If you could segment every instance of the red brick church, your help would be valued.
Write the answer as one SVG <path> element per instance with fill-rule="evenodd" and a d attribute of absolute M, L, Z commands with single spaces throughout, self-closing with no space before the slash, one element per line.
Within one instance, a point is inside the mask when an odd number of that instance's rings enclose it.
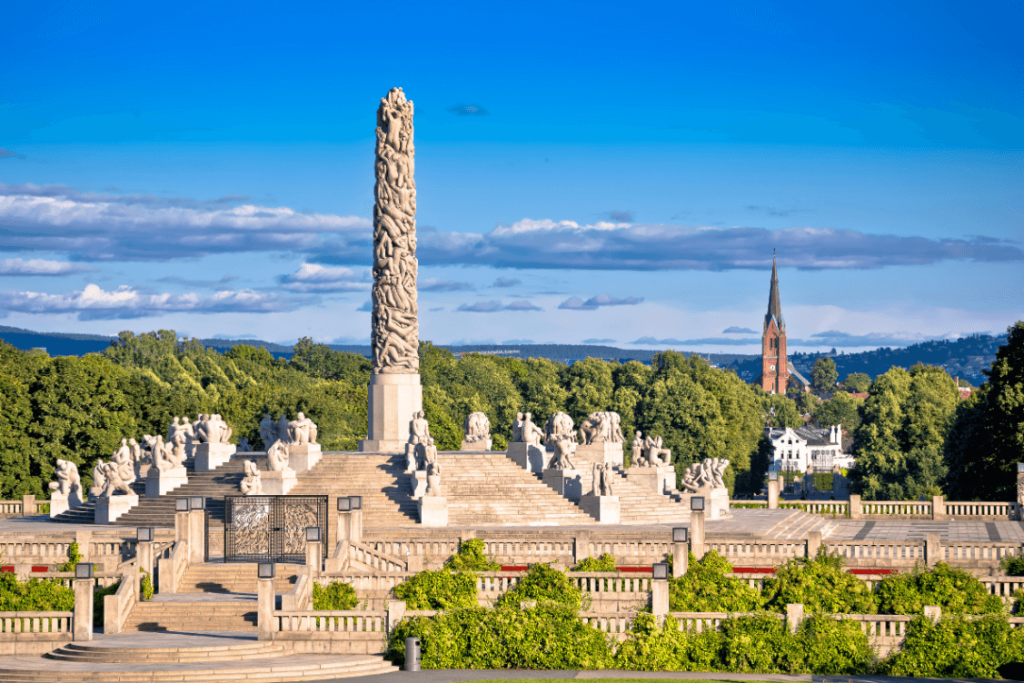
<path fill-rule="evenodd" d="M 773 253 L 773 262 L 768 309 L 764 321 L 762 341 L 762 374 L 756 381 L 767 393 L 785 394 L 789 383 L 794 380 L 804 392 L 809 390 L 809 382 L 788 362 L 785 322 L 781 312 L 781 308 L 776 260 Z"/>

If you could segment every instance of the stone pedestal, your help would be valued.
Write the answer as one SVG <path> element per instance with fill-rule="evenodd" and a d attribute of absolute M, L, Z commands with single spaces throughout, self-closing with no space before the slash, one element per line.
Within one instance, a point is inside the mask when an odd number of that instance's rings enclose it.
<path fill-rule="evenodd" d="M 322 458 L 322 452 L 320 444 L 290 444 L 287 446 L 289 454 L 289 461 L 288 465 L 296 474 L 306 472 L 313 468 Z"/>
<path fill-rule="evenodd" d="M 624 456 L 623 443 L 598 442 L 588 445 L 578 444 L 573 461 L 579 468 L 591 470 L 594 463 L 601 464 L 609 463 L 619 466 L 624 466 Z"/>
<path fill-rule="evenodd" d="M 543 472 L 543 482 L 565 498 L 574 501 L 579 501 L 584 495 L 592 493 L 593 474 L 591 470 L 569 469 L 564 470 L 548 469 Z"/>
<path fill-rule="evenodd" d="M 145 482 L 148 478 L 151 472 L 156 470 L 157 468 L 150 464 L 143 465 L 140 463 L 135 463 L 136 477 L 137 481 Z"/>
<path fill-rule="evenodd" d="M 422 409 L 422 390 L 419 374 L 373 374 L 368 385 L 368 438 L 360 441 L 360 452 L 404 453 L 404 447 L 409 437 L 410 424 L 414 414 Z"/>
<path fill-rule="evenodd" d="M 778 479 L 769 479 L 767 487 L 767 505 L 768 509 L 778 509 L 780 487 L 780 483 Z"/>
<path fill-rule="evenodd" d="M 283 471 L 267 471 L 261 473 L 262 488 L 263 495 L 286 495 L 297 482 L 296 472 L 287 466 Z"/>
<path fill-rule="evenodd" d="M 236 447 L 234 444 L 216 443 L 199 443 L 194 445 L 194 463 L 196 472 L 209 472 L 228 462 L 236 451 Z"/>
<path fill-rule="evenodd" d="M 553 452 L 548 451 L 543 448 L 527 442 L 513 442 L 508 444 L 508 448 L 507 455 L 518 465 L 529 472 L 538 473 L 542 473 L 548 466 L 553 456 Z"/>
<path fill-rule="evenodd" d="M 447 498 L 434 496 L 427 497 L 426 496 L 417 501 L 421 526 L 427 527 L 447 527 L 448 523 L 448 515 Z"/>
<path fill-rule="evenodd" d="M 94 593 L 95 580 L 91 579 L 74 579 L 73 586 L 75 596 L 74 607 L 74 616 L 72 620 L 73 636 L 74 641 L 91 641 L 93 637 L 93 621 L 95 600 Z"/>
<path fill-rule="evenodd" d="M 52 518 L 58 515 L 82 504 L 80 496 L 74 491 L 68 494 L 63 494 L 58 491 L 52 491 L 50 497 L 50 517 Z"/>
<path fill-rule="evenodd" d="M 691 499 L 695 496 L 703 496 L 705 501 L 705 506 L 704 510 L 706 519 L 710 520 L 726 518 L 730 516 L 729 498 L 728 489 L 724 488 L 716 488 L 704 487 L 693 493 L 686 493 L 682 495 L 682 502 L 687 508 L 691 507 Z"/>
<path fill-rule="evenodd" d="M 621 506 L 618 496 L 596 496 L 592 494 L 582 495 L 579 505 L 581 509 L 600 523 L 607 524 L 619 524 L 621 517 Z"/>
<path fill-rule="evenodd" d="M 150 475 L 146 480 L 146 497 L 158 497 L 164 495 L 187 483 L 187 470 L 183 467 L 174 468 L 164 471 L 155 468 L 151 468 Z"/>
<path fill-rule="evenodd" d="M 97 499 L 94 516 L 94 523 L 99 524 L 111 524 L 118 518 L 139 503 L 139 497 L 133 493 L 129 495 L 124 495 L 102 496 Z"/>
<path fill-rule="evenodd" d="M 415 499 L 421 498 L 425 495 L 427 486 L 427 474 L 426 470 L 417 470 L 408 474 L 409 480 L 409 486 L 412 492 L 411 496 Z"/>
<path fill-rule="evenodd" d="M 471 442 L 464 440 L 461 442 L 460 451 L 474 452 L 491 451 L 493 442 L 489 437 L 488 439 Z"/>
<path fill-rule="evenodd" d="M 648 467 L 632 466 L 626 470 L 627 478 L 631 481 L 635 481 L 644 485 L 660 494 L 664 494 L 674 489 L 675 483 L 675 472 L 674 467 L 670 466 Z"/>

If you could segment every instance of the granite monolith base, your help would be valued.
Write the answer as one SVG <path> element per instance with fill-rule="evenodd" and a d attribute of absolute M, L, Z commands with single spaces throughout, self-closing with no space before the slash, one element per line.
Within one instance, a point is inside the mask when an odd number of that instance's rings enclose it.
<path fill-rule="evenodd" d="M 236 445 L 228 443 L 199 443 L 194 445 L 194 463 L 196 472 L 209 472 L 214 470 L 229 461 L 236 451 Z"/>
<path fill-rule="evenodd" d="M 322 460 L 322 450 L 320 444 L 288 444 L 289 460 L 288 466 L 297 474 L 307 472 Z"/>
<path fill-rule="evenodd" d="M 158 497 L 164 495 L 185 484 L 188 480 L 187 470 L 183 467 L 178 467 L 162 471 L 156 468 L 151 468 L 150 473 L 146 480 L 146 497 Z"/>
<path fill-rule="evenodd" d="M 582 510 L 602 524 L 619 524 L 621 519 L 621 504 L 618 496 L 598 496 L 591 494 L 587 494 L 581 497 L 579 505 Z"/>
<path fill-rule="evenodd" d="M 547 467 L 553 457 L 553 453 L 546 450 L 542 447 L 526 442 L 513 442 L 508 444 L 507 455 L 518 465 L 529 472 L 538 473 L 542 473 Z"/>
<path fill-rule="evenodd" d="M 448 509 L 446 497 L 436 496 L 425 496 L 417 501 L 421 525 L 425 527 L 448 527 Z"/>
<path fill-rule="evenodd" d="M 261 473 L 262 495 L 287 495 L 290 490 L 296 485 L 297 479 L 295 471 L 288 467 L 280 471 L 266 471 Z"/>
<path fill-rule="evenodd" d="M 134 494 L 123 495 L 116 495 L 109 496 L 101 496 L 97 498 L 94 516 L 94 523 L 99 524 L 110 524 L 134 507 L 139 504 L 139 496 Z"/>
<path fill-rule="evenodd" d="M 413 415 L 422 409 L 422 390 L 419 374 L 381 374 L 372 374 L 368 387 L 368 438 L 360 441 L 360 452 L 404 453 L 409 436 Z"/>

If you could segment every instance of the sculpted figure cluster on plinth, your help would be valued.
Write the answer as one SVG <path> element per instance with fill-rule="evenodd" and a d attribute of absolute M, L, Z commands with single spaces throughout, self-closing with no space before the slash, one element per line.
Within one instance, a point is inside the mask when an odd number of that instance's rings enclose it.
<path fill-rule="evenodd" d="M 724 473 L 730 462 L 728 459 L 709 458 L 701 463 L 694 463 L 687 468 L 683 476 L 682 485 L 685 491 L 693 493 L 703 488 L 726 488 L 723 478 Z"/>
<path fill-rule="evenodd" d="M 425 417 L 424 411 L 417 411 L 409 425 L 409 439 L 406 445 L 406 472 L 413 472 L 423 469 L 436 462 L 437 450 L 430 432 L 428 422 Z"/>
<path fill-rule="evenodd" d="M 612 465 L 609 463 L 600 464 L 596 462 L 593 466 L 593 478 L 592 487 L 593 495 L 602 496 L 615 496 L 613 488 L 613 474 Z"/>
<path fill-rule="evenodd" d="M 528 443 L 537 446 L 538 448 L 542 446 L 545 436 L 545 431 L 533 423 L 531 413 L 526 413 L 518 412 L 512 427 L 512 441 L 518 443 Z"/>
<path fill-rule="evenodd" d="M 559 441 L 566 439 L 571 440 L 575 442 L 576 436 L 574 429 L 574 424 L 572 418 L 564 412 L 555 412 L 545 425 L 545 444 L 552 446 Z"/>
<path fill-rule="evenodd" d="M 305 445 L 310 444 L 317 444 L 318 432 L 318 426 L 301 411 L 296 414 L 296 420 L 289 420 L 284 413 L 280 414 L 275 424 L 270 415 L 266 413 L 260 425 L 260 436 L 267 448 L 277 441 L 287 444 Z"/>
<path fill-rule="evenodd" d="M 222 418 L 219 414 L 200 414 L 196 422 L 193 426 L 194 437 L 196 442 L 201 443 L 221 443 L 226 444 L 230 442 L 233 431 Z"/>
<path fill-rule="evenodd" d="M 616 412 L 605 411 L 591 413 L 581 425 L 579 431 L 581 444 L 589 445 L 595 443 L 624 443 L 625 439 L 622 433 L 620 424 L 621 418 Z"/>
<path fill-rule="evenodd" d="M 281 472 L 288 468 L 290 454 L 287 447 L 284 442 L 279 439 L 272 443 L 270 447 L 267 449 L 268 469 L 273 472 Z"/>
<path fill-rule="evenodd" d="M 76 464 L 67 460 L 58 459 L 55 471 L 56 481 L 49 483 L 48 487 L 50 491 L 59 493 L 65 496 L 76 494 L 81 498 L 81 482 L 79 473 Z"/>
<path fill-rule="evenodd" d="M 415 228 L 416 192 L 414 177 L 413 103 L 407 100 L 401 88 L 393 88 L 381 102 L 377 115 L 376 142 L 374 228 L 374 250 L 372 302 L 372 355 L 374 373 L 418 373 L 418 326 L 416 238 Z"/>
<path fill-rule="evenodd" d="M 261 495 L 262 491 L 261 473 L 259 471 L 255 461 L 250 460 L 245 462 L 244 467 L 245 476 L 240 483 L 240 488 L 243 495 L 250 496 Z"/>
<path fill-rule="evenodd" d="M 645 439 L 640 431 L 636 431 L 636 435 L 631 445 L 633 466 L 646 467 L 659 467 L 671 464 L 671 449 L 664 448 L 662 436 L 652 437 L 648 435 Z"/>
<path fill-rule="evenodd" d="M 465 441 L 469 443 L 473 443 L 490 440 L 490 436 L 489 432 L 490 424 L 489 420 L 485 413 L 481 412 L 473 412 L 467 418 L 464 424 Z"/>

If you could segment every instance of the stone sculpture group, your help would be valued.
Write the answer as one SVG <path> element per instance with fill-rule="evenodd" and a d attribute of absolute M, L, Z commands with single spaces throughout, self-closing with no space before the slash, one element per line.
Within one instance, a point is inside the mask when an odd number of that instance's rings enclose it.
<path fill-rule="evenodd" d="M 620 424 L 621 419 L 617 412 L 605 411 L 591 413 L 585 421 L 580 425 L 579 434 L 581 443 L 588 445 L 595 443 L 624 443 L 625 439 L 622 433 Z"/>
<path fill-rule="evenodd" d="M 685 490 L 692 493 L 704 488 L 715 489 L 726 489 L 723 477 L 724 473 L 730 462 L 728 459 L 711 458 L 699 463 L 695 463 L 686 468 L 681 484 Z"/>
<path fill-rule="evenodd" d="M 437 455 L 437 449 L 429 430 L 429 424 L 425 417 L 424 411 L 417 411 L 409 425 L 409 439 L 406 445 L 406 472 L 410 473 L 419 470 L 425 470 L 436 463 Z"/>
<path fill-rule="evenodd" d="M 474 443 L 490 440 L 490 423 L 488 417 L 482 412 L 472 412 L 466 419 L 464 426 L 465 437 L 464 441 L 468 443 Z"/>
<path fill-rule="evenodd" d="M 245 462 L 244 467 L 245 476 L 240 483 L 241 491 L 243 495 L 250 496 L 261 495 L 262 489 L 261 474 L 255 461 L 250 460 Z"/>
<path fill-rule="evenodd" d="M 645 439 L 640 431 L 636 431 L 636 435 L 631 445 L 633 466 L 646 467 L 659 467 L 671 464 L 671 450 L 663 447 L 662 436 L 652 437 L 648 435 Z"/>
<path fill-rule="evenodd" d="M 527 443 L 532 444 L 539 448 L 542 446 L 545 436 L 544 430 L 535 425 L 532 420 L 532 414 L 519 412 L 512 426 L 512 441 L 515 443 Z"/>
<path fill-rule="evenodd" d="M 304 445 L 309 444 L 318 444 L 318 426 L 301 411 L 296 414 L 296 420 L 289 420 L 282 412 L 275 424 L 269 413 L 264 416 L 259 428 L 261 438 L 268 449 L 275 443 Z"/>

